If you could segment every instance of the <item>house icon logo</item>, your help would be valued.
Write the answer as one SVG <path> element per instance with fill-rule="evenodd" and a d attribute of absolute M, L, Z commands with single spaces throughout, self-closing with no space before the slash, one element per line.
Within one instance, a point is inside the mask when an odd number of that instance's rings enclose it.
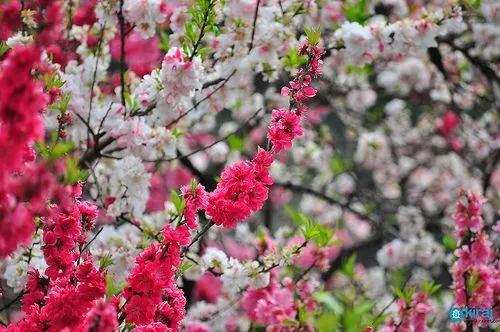
<path fill-rule="evenodd" d="M 453 322 L 457 322 L 461 320 L 462 320 L 463 314 L 462 310 L 460 308 L 454 307 L 452 308 L 451 308 L 449 312 L 449 316 L 450 320 L 455 321 Z"/>

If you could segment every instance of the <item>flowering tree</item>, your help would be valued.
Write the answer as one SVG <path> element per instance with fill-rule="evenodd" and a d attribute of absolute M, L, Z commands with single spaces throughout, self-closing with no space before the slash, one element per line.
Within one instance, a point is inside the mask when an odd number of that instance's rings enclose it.
<path fill-rule="evenodd" d="M 0 331 L 336 331 L 475 331 L 494 327 L 500 316 L 500 112 L 500 2 L 493 0 L 266 0 L 67 0 L 3 0 L 0 9 Z M 490 316 L 449 317 L 453 307 L 482 309 Z"/>

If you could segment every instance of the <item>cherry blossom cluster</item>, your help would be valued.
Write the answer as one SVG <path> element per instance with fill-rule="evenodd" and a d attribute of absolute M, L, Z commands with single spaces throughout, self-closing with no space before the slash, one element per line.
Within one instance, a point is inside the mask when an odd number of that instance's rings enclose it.
<path fill-rule="evenodd" d="M 407 332 L 414 331 L 423 332 L 428 331 L 427 322 L 426 323 L 428 314 L 433 309 L 428 300 L 427 294 L 423 292 L 420 292 L 413 295 L 411 302 L 407 303 L 402 299 L 398 300 L 399 313 L 397 319 L 397 320 L 391 317 L 385 322 L 383 327 L 377 331 L 388 332 L 403 331 Z"/>
<path fill-rule="evenodd" d="M 335 42 L 341 42 L 345 49 L 342 51 L 346 62 L 362 65 L 372 62 L 378 57 L 393 58 L 403 55 L 418 53 L 423 49 L 437 46 L 436 37 L 441 33 L 445 31 L 448 33 L 459 33 L 466 29 L 465 24 L 462 19 L 462 13 L 458 10 L 450 12 L 441 10 L 430 14 L 429 13 L 428 17 L 413 21 L 409 20 L 389 24 L 384 21 L 375 21 L 368 25 L 364 26 L 356 22 L 346 22 L 342 24 L 341 28 L 335 31 Z"/>
<path fill-rule="evenodd" d="M 484 222 L 481 215 L 484 198 L 470 192 L 462 192 L 457 203 L 456 212 L 454 219 L 459 246 L 455 253 L 457 260 L 451 268 L 453 279 L 452 288 L 456 295 L 455 304 L 459 307 L 469 306 L 479 308 L 493 308 L 495 301 L 500 293 L 498 256 L 487 235 L 484 231 Z M 453 326 L 453 331 L 465 331 L 466 325 L 462 323 Z M 474 321 L 474 325 L 484 327 L 489 324 L 478 319 Z M 494 307 L 494 316 L 498 317 L 498 308 Z"/>

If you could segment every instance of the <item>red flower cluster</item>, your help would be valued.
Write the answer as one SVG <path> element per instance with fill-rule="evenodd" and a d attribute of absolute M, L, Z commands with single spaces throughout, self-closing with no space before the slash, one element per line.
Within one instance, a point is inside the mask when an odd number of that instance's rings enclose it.
<path fill-rule="evenodd" d="M 175 271 L 179 268 L 181 261 L 181 246 L 189 245 L 190 239 L 189 231 L 187 225 L 182 225 L 174 229 L 167 225 L 162 233 L 165 239 L 159 244 L 153 244 L 145 250 L 136 260 L 136 265 L 127 279 L 128 287 L 124 290 L 123 295 L 127 302 L 123 310 L 126 315 L 126 321 L 137 325 L 136 331 L 177 331 L 184 316 L 186 302 L 182 290 L 178 289 L 175 283 Z"/>
<path fill-rule="evenodd" d="M 111 303 L 103 301 L 98 301 L 94 306 L 89 312 L 87 316 L 86 324 L 89 331 L 104 332 L 112 332 L 117 331 L 118 327 L 116 306 Z"/>
<path fill-rule="evenodd" d="M 204 210 L 207 208 L 208 198 L 208 194 L 205 190 L 204 186 L 200 184 L 194 185 L 194 181 L 192 186 L 185 186 L 181 187 L 181 191 L 183 195 L 186 202 L 186 206 L 184 210 L 184 218 L 189 228 L 193 229 L 197 227 L 196 218 L 196 214 L 198 210 Z"/>
<path fill-rule="evenodd" d="M 269 169 L 274 159 L 272 152 L 259 149 L 256 156 L 251 162 L 245 161 L 239 162 L 229 166 L 223 171 L 220 182 L 214 192 L 209 195 L 208 204 L 206 208 L 207 213 L 217 225 L 231 228 L 248 217 L 254 212 L 261 209 L 264 201 L 268 198 L 269 187 L 274 181 L 269 175 Z M 291 89 L 286 87 L 282 88 L 282 94 L 290 97 L 291 110 L 283 109 L 273 110 L 271 125 L 268 130 L 268 138 L 275 153 L 291 147 L 294 138 L 303 134 L 303 130 L 300 121 L 307 108 L 303 103 L 316 94 L 316 90 L 310 86 L 311 79 L 321 73 L 321 62 L 320 57 L 325 53 L 319 47 L 313 46 L 307 41 L 299 50 L 300 55 L 307 54 L 309 59 L 306 69 L 300 69 L 292 82 L 290 82 Z M 191 221 L 194 210 L 204 208 L 198 202 L 197 206 L 188 208 L 189 223 Z M 186 206 L 194 206 L 195 204 L 187 202 Z"/>
<path fill-rule="evenodd" d="M 44 134 L 43 124 L 40 114 L 50 98 L 42 90 L 42 86 L 31 77 L 31 70 L 40 65 L 40 50 L 32 46 L 17 46 L 7 54 L 8 56 L 0 67 L 0 230 L 0 258 L 10 254 L 21 243 L 28 244 L 34 231 L 33 216 L 44 209 L 46 200 L 54 179 L 43 165 L 27 165 L 26 163 L 35 160 L 35 155 L 31 147 L 34 140 L 42 139 Z M 31 200 L 30 206 L 24 203 Z M 22 175 L 29 173 L 30 177 Z"/>
<path fill-rule="evenodd" d="M 274 159 L 273 154 L 260 148 L 252 162 L 244 161 L 239 162 L 227 167 L 223 172 L 221 176 L 221 180 L 216 189 L 210 196 L 208 201 L 207 214 L 212 217 L 215 224 L 231 228 L 235 227 L 237 223 L 249 217 L 251 213 L 261 209 L 264 201 L 268 198 L 268 194 L 269 190 L 267 186 L 271 185 L 273 181 L 268 172 L 270 166 Z"/>
<path fill-rule="evenodd" d="M 325 51 L 318 47 L 310 45 L 308 39 L 305 44 L 299 49 L 299 55 L 308 54 L 309 60 L 306 69 L 301 68 L 290 83 L 290 87 L 283 87 L 280 93 L 284 96 L 289 96 L 290 100 L 290 110 L 285 109 L 273 110 L 271 125 L 268 130 L 268 138 L 276 152 L 282 151 L 291 147 L 293 139 L 303 134 L 300 117 L 307 111 L 307 107 L 303 103 L 316 96 L 317 90 L 310 86 L 312 79 L 321 73 L 321 67 L 322 63 L 321 58 Z"/>
<path fill-rule="evenodd" d="M 481 211 L 484 200 L 476 194 L 467 192 L 460 192 L 460 198 L 457 203 L 457 210 L 455 216 L 455 227 L 459 241 L 460 247 L 454 252 L 458 259 L 452 267 L 451 272 L 453 279 L 453 283 L 451 287 L 455 292 L 456 300 L 456 305 L 460 307 L 465 306 L 480 308 L 487 308 L 494 306 L 495 300 L 500 294 L 500 270 L 498 265 L 495 261 L 494 252 L 491 248 L 491 243 L 488 239 L 487 235 L 483 230 L 484 223 L 481 216 Z M 454 331 L 464 331 L 466 327 L 462 324 L 455 324 Z M 475 280 L 473 293 L 468 289 L 472 278 Z M 483 327 L 487 326 L 487 323 L 480 321 L 475 321 L 474 324 Z M 500 313 L 500 309 L 495 309 L 494 318 Z"/>
<path fill-rule="evenodd" d="M 37 67 L 40 63 L 40 50 L 33 46 L 15 46 L 9 53 L 7 59 L 2 63 L 0 70 L 0 185 L 9 173 L 22 167 L 26 159 L 30 145 L 36 140 L 43 139 L 44 128 L 40 113 L 48 103 L 49 97 L 42 90 L 41 84 L 34 80 L 31 74 L 32 69 Z"/>
<path fill-rule="evenodd" d="M 6 331 L 88 331 L 87 327 L 96 323 L 90 317 L 103 316 L 104 322 L 112 320 L 109 314 L 112 309 L 102 309 L 103 305 L 95 302 L 104 296 L 106 287 L 104 275 L 94 266 L 92 257 L 88 254 L 81 255 L 76 244 L 86 243 L 85 232 L 91 228 L 97 215 L 96 207 L 87 203 L 77 202 L 68 209 L 53 206 L 50 217 L 44 218 L 43 246 L 42 248 L 48 267 L 45 272 L 47 277 L 42 277 L 38 271 L 33 269 L 29 272 L 29 276 L 22 302 L 22 309 L 26 316 L 19 323 L 9 325 Z M 116 325 L 116 312 L 113 323 L 107 327 Z M 65 195 L 72 196 L 67 191 Z M 81 193 L 77 190 L 76 195 Z"/>
<path fill-rule="evenodd" d="M 303 131 L 300 120 L 301 121 L 300 117 L 293 112 L 285 109 L 281 109 L 277 110 L 273 110 L 272 115 L 272 124 L 268 130 L 268 139 L 272 142 L 274 150 L 277 152 L 279 152 L 285 149 L 291 148 L 293 139 L 303 134 Z"/>
<path fill-rule="evenodd" d="M 68 211 L 63 211 L 58 207 L 53 206 L 52 216 L 43 220 L 43 240 L 44 244 L 42 248 L 48 267 L 45 272 L 48 277 L 55 279 L 62 277 L 67 277 L 73 270 L 76 261 L 81 253 L 76 249 L 76 244 L 84 244 L 86 239 L 82 232 L 82 225 L 84 231 L 90 230 L 93 226 L 93 222 L 97 216 L 97 208 L 85 202 L 78 202 Z"/>
<path fill-rule="evenodd" d="M 480 231 L 483 227 L 484 223 L 481 216 L 481 209 L 484 202 L 484 199 L 473 193 L 461 192 L 461 199 L 457 203 L 457 208 L 455 218 L 455 227 L 457 234 L 457 238 L 463 238 L 469 230 L 476 233 Z"/>
<path fill-rule="evenodd" d="M 1 15 L 0 26 L 0 39 L 5 40 L 12 36 L 13 32 L 17 30 L 21 27 L 21 1 L 17 0 L 13 0 L 6 2 L 0 2 L 0 11 Z"/>
<path fill-rule="evenodd" d="M 53 332 L 58 331 L 87 331 L 87 313 L 92 313 L 95 301 L 105 295 L 105 283 L 104 276 L 93 266 L 92 259 L 89 255 L 76 269 L 70 276 L 52 280 L 41 276 L 36 270 L 31 270 L 26 289 L 26 294 L 22 299 L 23 304 L 22 308 L 26 315 L 24 319 L 16 324 L 11 324 L 5 331 L 24 331 L 28 332 L 47 331 Z"/>

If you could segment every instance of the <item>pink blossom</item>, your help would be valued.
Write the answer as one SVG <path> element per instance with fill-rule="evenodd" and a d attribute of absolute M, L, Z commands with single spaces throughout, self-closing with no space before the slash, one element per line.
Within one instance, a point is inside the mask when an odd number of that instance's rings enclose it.
<path fill-rule="evenodd" d="M 198 210 L 205 210 L 208 205 L 208 194 L 205 190 L 204 186 L 198 183 L 193 189 L 193 185 L 189 186 L 185 186 L 181 187 L 181 191 L 183 195 L 186 202 L 186 206 L 184 210 L 184 217 L 187 224 L 189 228 L 194 229 L 197 227 L 196 218 L 196 214 Z"/>
<path fill-rule="evenodd" d="M 127 64 L 129 68 L 139 76 L 143 76 L 150 73 L 151 71 L 161 63 L 161 53 L 159 48 L 160 40 L 158 36 L 146 39 L 142 37 L 141 33 L 133 30 L 130 34 L 126 35 L 125 44 L 125 51 Z M 114 60 L 119 61 L 121 52 L 120 50 L 121 44 L 121 39 L 118 34 L 114 39 L 110 41 L 110 48 L 111 54 Z M 147 49 L 147 53 L 143 51 Z"/>
<path fill-rule="evenodd" d="M 273 145 L 274 150 L 277 152 L 290 148 L 292 145 L 292 141 L 295 137 L 303 135 L 302 127 L 300 121 L 300 117 L 294 113 L 288 110 L 284 109 L 280 109 L 278 110 L 273 110 L 272 115 L 272 121 L 271 125 L 268 130 L 268 138 Z"/>
<path fill-rule="evenodd" d="M 186 327 L 186 332 L 210 332 L 211 330 L 208 325 L 201 322 L 196 322 L 196 321 L 194 322 L 190 322 Z"/>
<path fill-rule="evenodd" d="M 94 306 L 87 315 L 87 319 L 86 324 L 90 331 L 101 332 L 112 332 L 118 330 L 117 313 L 116 308 L 113 304 L 102 301 L 98 301 Z"/>
<path fill-rule="evenodd" d="M 197 301 L 205 301 L 209 303 L 215 303 L 221 294 L 221 288 L 223 284 L 219 277 L 214 276 L 211 272 L 205 272 L 197 281 L 193 293 L 193 298 Z"/>

